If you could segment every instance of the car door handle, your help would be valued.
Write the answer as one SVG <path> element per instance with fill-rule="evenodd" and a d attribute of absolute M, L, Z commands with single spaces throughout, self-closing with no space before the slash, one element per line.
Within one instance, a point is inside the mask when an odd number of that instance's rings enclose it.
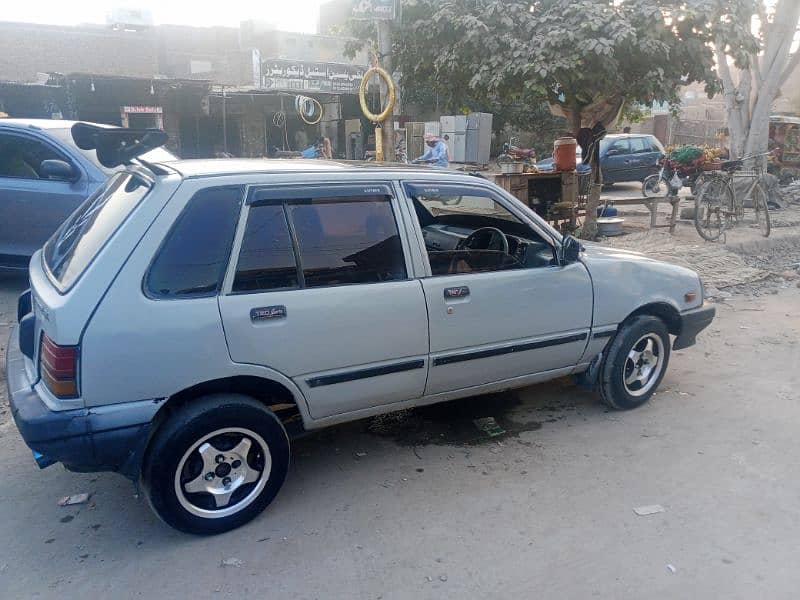
<path fill-rule="evenodd" d="M 470 295 L 470 290 L 468 286 L 456 286 L 454 287 L 444 288 L 444 299 L 451 299 L 464 298 Z"/>
<path fill-rule="evenodd" d="M 250 309 L 250 317 L 251 321 L 256 322 L 266 320 L 273 320 L 287 317 L 287 311 L 285 305 L 274 305 L 276 306 L 259 307 Z"/>

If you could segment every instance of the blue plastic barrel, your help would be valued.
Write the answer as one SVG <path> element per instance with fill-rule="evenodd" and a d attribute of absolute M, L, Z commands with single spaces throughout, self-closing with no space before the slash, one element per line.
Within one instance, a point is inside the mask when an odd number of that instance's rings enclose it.
<path fill-rule="evenodd" d="M 597 217 L 612 217 L 617 216 L 618 212 L 616 207 L 610 206 L 606 207 L 604 212 L 604 206 L 597 206 Z"/>

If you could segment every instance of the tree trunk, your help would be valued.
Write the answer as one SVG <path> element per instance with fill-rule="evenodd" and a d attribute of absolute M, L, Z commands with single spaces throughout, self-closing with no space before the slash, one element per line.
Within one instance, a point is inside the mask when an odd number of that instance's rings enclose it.
<path fill-rule="evenodd" d="M 791 52 L 795 42 L 795 35 L 800 17 L 800 3 L 795 0 L 777 0 L 771 22 L 762 15 L 762 37 L 766 40 L 761 53 L 750 57 L 750 67 L 739 72 L 738 81 L 734 81 L 726 56 L 721 49 L 725 47 L 722 40 L 717 40 L 717 65 L 723 88 L 727 111 L 731 159 L 766 152 L 769 144 L 769 118 L 773 103 L 779 94 L 782 85 L 800 61 L 800 49 Z"/>
<path fill-rule="evenodd" d="M 602 173 L 599 166 L 599 161 L 593 155 L 591 165 L 591 183 L 587 200 L 586 211 L 582 228 L 581 235 L 581 239 L 591 240 L 595 239 L 597 232 L 597 208 L 600 204 L 600 196 L 602 188 Z"/>
<path fill-rule="evenodd" d="M 586 210 L 580 236 L 583 239 L 591 240 L 595 238 L 597 233 L 597 207 L 600 202 L 600 193 L 602 186 L 602 174 L 599 168 L 599 160 L 596 155 L 599 151 L 599 147 L 595 147 L 595 153 L 590 160 L 591 169 L 589 193 L 585 210 Z M 582 116 L 580 108 L 576 106 L 572 110 L 570 122 L 573 130 L 573 134 L 577 140 L 582 124 Z"/>

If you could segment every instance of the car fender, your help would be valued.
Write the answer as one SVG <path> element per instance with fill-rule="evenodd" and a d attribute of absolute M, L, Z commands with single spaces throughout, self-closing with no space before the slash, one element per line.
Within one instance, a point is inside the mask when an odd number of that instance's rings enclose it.
<path fill-rule="evenodd" d="M 592 276 L 595 300 L 593 319 L 593 328 L 615 326 L 624 321 L 627 317 L 643 307 L 654 304 L 667 304 L 678 313 L 698 307 L 702 304 L 702 291 L 698 275 L 690 269 L 680 266 L 651 259 L 640 253 L 607 248 L 586 242 L 586 249 L 581 258 Z"/>

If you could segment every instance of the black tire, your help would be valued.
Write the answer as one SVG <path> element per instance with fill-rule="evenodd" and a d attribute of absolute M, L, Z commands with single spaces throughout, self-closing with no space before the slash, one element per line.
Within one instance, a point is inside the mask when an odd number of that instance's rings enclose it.
<path fill-rule="evenodd" d="M 753 207 L 755 223 L 760 228 L 760 232 L 763 237 L 769 237 L 771 230 L 771 222 L 766 191 L 759 182 L 753 189 Z"/>
<path fill-rule="evenodd" d="M 646 198 L 657 198 L 666 197 L 669 192 L 669 183 L 661 177 L 660 173 L 656 173 L 645 178 L 642 184 L 642 195 Z"/>
<path fill-rule="evenodd" d="M 290 459 L 290 444 L 285 429 L 276 415 L 251 397 L 235 394 L 216 394 L 192 400 L 169 417 L 157 431 L 147 450 L 142 471 L 142 486 L 153 510 L 167 524 L 179 530 L 194 534 L 217 534 L 237 528 L 257 516 L 275 498 L 286 477 Z M 205 492 L 189 492 L 185 487 L 189 480 L 199 480 L 208 467 L 200 450 L 211 447 L 209 454 L 219 452 L 215 460 L 233 466 L 233 470 L 216 472 L 209 485 L 222 485 L 227 478 L 229 488 L 215 488 L 220 491 L 230 490 L 230 475 L 234 477 L 234 487 L 227 505 L 219 509 L 214 494 Z M 246 437 L 251 445 L 240 455 L 234 454 Z M 271 464 L 269 472 L 265 477 L 267 459 Z M 249 476 L 258 477 L 256 481 L 246 482 Z M 216 516 L 220 511 L 231 512 L 224 516 Z M 243 456 L 245 460 L 235 460 L 237 456 Z M 177 489 L 180 484 L 181 499 Z M 191 473 L 191 468 L 200 473 Z"/>
<path fill-rule="evenodd" d="M 695 215 L 694 222 L 696 230 L 701 237 L 708 241 L 714 241 L 720 238 L 725 231 L 730 225 L 731 218 L 734 213 L 734 192 L 729 182 L 723 177 L 709 177 L 703 184 L 695 198 Z"/>
<path fill-rule="evenodd" d="M 600 371 L 598 386 L 602 401 L 609 407 L 620 410 L 627 410 L 639 407 L 648 401 L 660 383 L 667 369 L 670 355 L 670 341 L 667 327 L 661 319 L 648 315 L 641 315 L 632 318 L 625 322 L 610 344 L 605 354 L 604 361 Z M 626 379 L 634 374 L 637 369 L 630 370 L 631 365 L 630 354 L 637 348 L 641 347 L 642 339 L 661 339 L 660 347 L 655 341 L 653 347 L 658 350 L 658 372 L 649 371 L 651 376 L 647 381 L 647 385 L 637 389 L 634 384 L 626 384 Z M 644 387 L 648 388 L 641 392 Z"/>

